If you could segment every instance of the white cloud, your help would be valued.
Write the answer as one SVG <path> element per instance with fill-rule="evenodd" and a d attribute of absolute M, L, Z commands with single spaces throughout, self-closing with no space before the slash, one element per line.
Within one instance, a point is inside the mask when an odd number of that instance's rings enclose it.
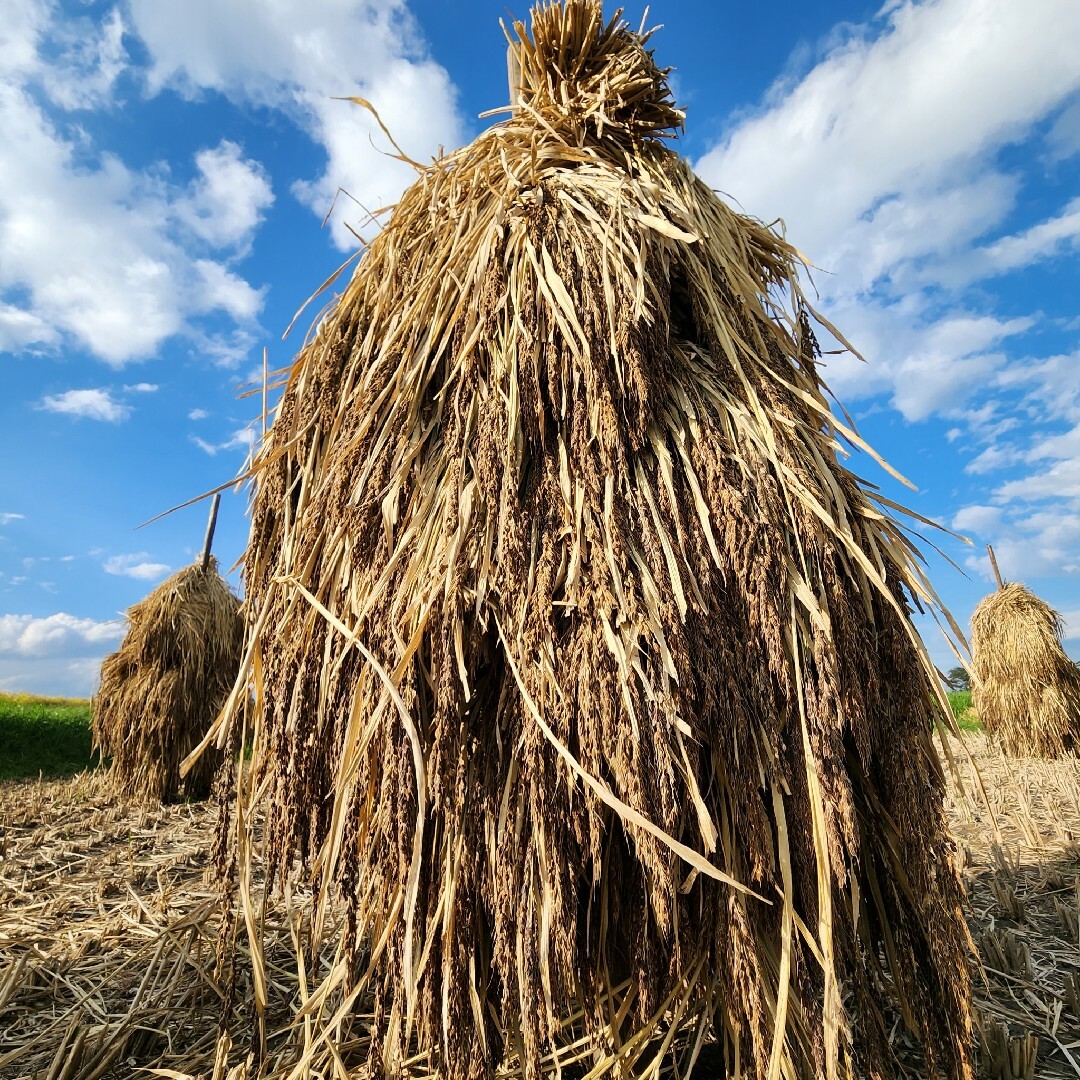
<path fill-rule="evenodd" d="M 97 168 L 80 164 L 74 146 L 53 128 L 26 93 L 0 83 L 0 241 L 6 256 L 0 267 L 0 289 L 18 289 L 30 294 L 21 324 L 8 319 L 25 341 L 56 339 L 36 331 L 43 324 L 66 332 L 103 359 L 117 366 L 152 355 L 163 340 L 183 331 L 187 320 L 222 310 L 237 319 L 252 320 L 261 308 L 262 296 L 219 263 L 204 259 L 192 260 L 173 238 L 171 191 L 106 154 Z"/>
<path fill-rule="evenodd" d="M 86 131 L 42 102 L 41 87 L 52 104 L 66 110 L 108 104 L 115 80 L 124 65 L 122 18 L 114 11 L 95 32 L 88 18 L 61 19 L 57 8 L 40 0 L 26 0 L 16 17 L 5 9 L 0 47 L 0 251 L 0 349 L 57 348 L 67 337 L 116 366 L 153 355 L 163 341 L 180 333 L 194 333 L 201 320 L 223 314 L 247 326 L 259 315 L 263 296 L 224 264 L 245 251 L 272 197 L 261 165 L 243 158 L 239 146 L 226 140 L 195 155 L 196 177 L 190 184 L 172 182 L 169 169 L 160 163 L 134 170 L 110 152 L 100 150 Z M 234 185 L 233 202 L 223 201 L 223 185 Z M 209 247 L 219 253 L 213 260 L 204 257 Z"/>
<path fill-rule="evenodd" d="M 894 302 L 867 295 L 835 301 L 828 309 L 828 315 L 869 360 L 865 364 L 850 355 L 826 356 L 822 375 L 841 400 L 850 400 L 891 391 L 893 405 L 909 420 L 922 420 L 934 412 L 959 410 L 1006 362 L 1000 346 L 1031 328 L 1032 318 L 1001 318 L 957 309 L 934 320 L 925 320 L 919 297 L 908 297 Z"/>
<path fill-rule="evenodd" d="M 455 109 L 455 90 L 446 72 L 427 56 L 420 34 L 403 0 L 363 0 L 351 4 L 338 0 L 283 0 L 274 4 L 237 0 L 224 5 L 213 0 L 192 0 L 181 7 L 152 0 L 129 0 L 130 21 L 153 57 L 148 81 L 152 92 L 169 85 L 192 97 L 207 90 L 283 111 L 326 150 L 327 164 L 321 175 L 298 180 L 293 192 L 323 218 L 341 187 L 370 211 L 393 203 L 416 175 L 410 167 L 385 155 L 393 150 L 367 110 L 335 98 L 355 96 L 370 100 L 402 149 L 419 161 L 434 155 L 441 144 L 451 149 L 461 142 L 464 130 Z M 343 221 L 358 222 L 366 216 L 342 200 L 332 219 L 334 240 L 345 249 L 356 246 Z"/>
<path fill-rule="evenodd" d="M 46 617 L 12 614 L 0 615 L 0 655 L 41 656 L 63 652 L 73 656 L 104 643 L 117 640 L 123 635 L 123 620 L 98 621 L 61 612 Z"/>
<path fill-rule="evenodd" d="M 46 396 L 39 407 L 48 411 L 84 418 L 115 423 L 127 419 L 131 412 L 130 406 L 114 401 L 107 389 L 72 389 L 57 395 Z"/>
<path fill-rule="evenodd" d="M 194 408 L 188 414 L 188 420 L 197 421 L 207 418 L 209 414 L 207 410 L 200 408 Z"/>
<path fill-rule="evenodd" d="M 58 55 L 50 65 L 40 71 L 39 77 L 51 101 L 65 110 L 91 109 L 108 103 L 116 80 L 127 65 L 128 58 L 123 45 L 124 24 L 119 9 L 113 8 L 99 26 L 87 17 L 65 19 L 62 25 L 52 32 Z"/>
<path fill-rule="evenodd" d="M 973 539 L 978 553 L 967 556 L 966 566 L 989 582 L 994 580 L 985 544 L 992 545 L 1002 573 L 1007 580 L 1025 580 L 1030 578 L 1080 574 L 1080 512 L 1061 505 L 1051 505 L 1033 512 L 1029 507 L 972 505 L 963 508 L 954 515 L 951 527 Z"/>
<path fill-rule="evenodd" d="M 224 139 L 217 148 L 202 150 L 195 156 L 200 175 L 193 183 L 189 194 L 177 207 L 177 215 L 195 234 L 214 247 L 246 248 L 266 209 L 274 202 L 268 177 L 260 163 L 242 158 L 241 146 Z"/>
<path fill-rule="evenodd" d="M 1034 473 L 1020 479 L 1009 481 L 999 486 L 995 492 L 996 496 L 1004 501 L 1019 500 L 1027 501 L 1049 499 L 1080 500 L 1080 458 L 1074 458 L 1057 462 L 1048 469 Z"/>
<path fill-rule="evenodd" d="M 249 360 L 252 352 L 260 344 L 262 339 L 251 332 L 238 328 L 227 334 L 213 334 L 201 335 L 194 339 L 193 346 L 200 355 L 222 368 L 235 368 Z"/>
<path fill-rule="evenodd" d="M 246 452 L 250 451 L 256 439 L 256 434 L 252 426 L 235 430 L 230 438 L 218 445 L 194 435 L 190 436 L 191 441 L 208 455 L 213 456 L 222 451 L 241 449 Z"/>
<path fill-rule="evenodd" d="M 1065 160 L 1080 152 L 1080 95 L 1078 95 L 1059 114 L 1048 134 L 1047 139 L 1051 160 L 1056 162 Z"/>
<path fill-rule="evenodd" d="M 37 43 L 49 21 L 48 5 L 42 0 L 24 0 L 24 2 L 6 4 L 0 26 L 0 69 L 13 75 L 26 73 L 37 69 Z"/>
<path fill-rule="evenodd" d="M 169 565 L 148 561 L 151 557 L 145 552 L 112 556 L 105 561 L 103 568 L 107 573 L 118 576 L 125 576 L 140 580 L 155 580 L 163 578 L 171 569 Z"/>
<path fill-rule="evenodd" d="M 126 385 L 122 388 L 127 392 L 146 393 L 151 393 L 156 392 L 160 387 L 156 384 L 142 382 L 131 385 Z"/>
<path fill-rule="evenodd" d="M 100 674 L 100 669 L 105 650 L 99 648 L 97 655 L 71 659 L 60 656 L 6 658 L 0 654 L 0 690 L 25 693 L 76 698 L 89 697 L 96 689 Z"/>
<path fill-rule="evenodd" d="M 841 294 L 891 281 L 903 288 L 910 278 L 941 280 L 940 257 L 968 246 L 1007 214 L 1015 202 L 1018 186 L 1016 178 L 991 171 L 970 180 L 959 180 L 941 190 L 917 190 L 885 195 L 861 216 L 849 222 L 828 249 L 827 268 L 839 270 L 834 290 Z"/>
<path fill-rule="evenodd" d="M 1035 423 L 1014 434 L 1014 443 L 1002 450 L 1010 457 L 1007 463 L 1022 462 L 1032 471 L 999 484 L 994 491 L 995 500 L 1002 503 L 1015 503 L 1017 512 L 1029 513 L 1026 503 L 1049 501 L 1061 505 L 1062 513 L 1080 509 L 1080 353 L 1061 355 L 1019 365 L 1000 375 L 998 382 L 1003 389 L 1022 391 L 1017 410 Z M 1026 446 L 1018 444 L 1022 433 Z"/>
<path fill-rule="evenodd" d="M 262 308 L 265 296 L 265 289 L 255 289 L 246 281 L 220 263 L 206 259 L 198 259 L 193 263 L 198 279 L 193 288 L 194 306 L 203 310 L 223 310 L 239 322 L 251 322 L 257 317 Z"/>
<path fill-rule="evenodd" d="M 1064 626 L 1064 640 L 1073 640 L 1080 639 L 1080 609 L 1063 611 L 1062 610 L 1061 615 Z"/>
<path fill-rule="evenodd" d="M 0 514 L 0 526 L 5 526 L 15 521 L 21 520 L 25 520 L 25 515 L 20 513 L 4 512 Z"/>
<path fill-rule="evenodd" d="M 843 28 L 814 68 L 776 83 L 758 113 L 742 117 L 696 167 L 707 180 L 766 222 L 783 216 L 791 240 L 828 274 L 814 275 L 824 311 L 871 361 L 866 365 L 831 356 L 824 376 L 843 399 L 887 393 L 908 420 L 956 409 L 1009 364 L 998 345 L 1030 329 L 1036 321 L 988 311 L 984 295 L 956 295 L 976 282 L 1075 250 L 1080 224 L 1080 199 L 1050 210 L 1044 219 L 1001 236 L 1024 191 L 1024 164 L 1002 164 L 1002 149 L 1038 136 L 1038 125 L 1058 112 L 1061 125 L 1080 99 L 1080 59 L 1072 42 L 1080 37 L 1080 5 L 1071 0 L 1045 0 L 1029 6 L 1009 0 L 895 0 L 870 25 Z"/>
<path fill-rule="evenodd" d="M 879 213 L 883 200 L 937 198 L 970 184 L 971 161 L 1022 135 L 1027 127 L 1067 99 L 1080 85 L 1080 70 L 1074 43 L 1080 36 L 1080 7 L 1071 0 L 1046 0 L 1034 5 L 1017 4 L 1014 0 L 902 0 L 887 6 L 888 27 L 874 39 L 864 32 L 835 47 L 826 59 L 795 85 L 774 88 L 772 108 L 740 124 L 723 144 L 705 156 L 699 166 L 703 174 L 767 221 L 783 214 L 803 249 L 820 264 L 866 215 Z"/>
<path fill-rule="evenodd" d="M 0 301 L 0 351 L 14 353 L 36 344 L 53 344 L 59 339 L 56 331 L 40 316 Z"/>
<path fill-rule="evenodd" d="M 965 506 L 955 514 L 952 521 L 952 528 L 963 533 L 970 532 L 976 534 L 976 538 L 999 528 L 1002 521 L 1003 512 L 1001 508 L 996 506 L 977 505 Z"/>
<path fill-rule="evenodd" d="M 1004 273 L 1017 268 L 1029 265 L 1037 260 L 1050 257 L 1076 245 L 1080 235 L 1080 196 L 1071 201 L 1059 215 L 1038 224 L 1018 234 L 1001 238 L 977 253 L 979 257 L 988 261 L 990 265 L 983 272 Z"/>
<path fill-rule="evenodd" d="M 1019 455 L 1015 447 L 1007 446 L 991 445 L 982 451 L 965 466 L 965 473 L 980 475 L 996 471 L 1015 462 Z"/>

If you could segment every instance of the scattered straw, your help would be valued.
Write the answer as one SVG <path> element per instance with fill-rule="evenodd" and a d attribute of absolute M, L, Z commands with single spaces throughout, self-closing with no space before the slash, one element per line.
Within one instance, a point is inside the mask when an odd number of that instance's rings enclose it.
<path fill-rule="evenodd" d="M 120 801 L 102 774 L 66 781 L 0 784 L 0 1077 L 4 1079 L 128 1080 L 156 1067 L 175 1080 L 251 1080 L 288 1074 L 256 1068 L 252 1042 L 254 1000 L 250 955 L 236 956 L 237 989 L 227 1033 L 218 1032 L 224 988 L 214 976 L 213 956 L 223 928 L 206 840 L 213 827 L 213 806 L 203 803 L 154 807 Z M 973 980 L 979 1017 L 980 1076 L 1008 1076 L 997 1056 L 1036 1044 L 1037 1080 L 1077 1080 L 1080 1049 L 1080 768 L 1074 759 L 1051 762 L 1002 758 L 981 736 L 967 736 L 990 803 L 957 798 L 947 806 L 951 829 L 958 839 L 969 896 L 967 916 L 987 969 L 975 967 Z M 335 966 L 333 949 L 312 955 L 303 915 L 307 896 L 297 893 L 261 910 L 268 989 L 269 1052 L 301 1035 L 293 1054 L 303 1053 L 304 1033 L 288 1032 L 295 1001 L 311 1001 L 311 987 Z M 893 1031 L 893 1047 L 912 1080 L 928 1075 L 902 1025 Z M 724 1073 L 722 1048 L 705 1044 L 694 1073 L 695 1080 L 713 1080 Z M 334 1046 L 345 1062 L 362 1062 L 368 1041 L 361 1039 Z M 1010 893 L 1024 903 L 1022 921 L 997 899 Z M 964 784 L 971 791 L 973 776 L 965 771 Z"/>
<path fill-rule="evenodd" d="M 949 808 L 951 827 L 958 841 L 968 895 L 968 919 L 985 968 L 973 980 L 978 1018 L 977 1038 L 983 1059 L 980 1075 L 1008 1080 L 1031 1076 L 1041 1080 L 1080 1078 L 1080 962 L 1080 763 L 1070 756 L 1058 761 L 1004 757 L 988 737 L 966 736 L 973 760 L 961 763 L 961 779 L 968 791 L 974 790 L 976 764 L 988 801 L 957 799 Z"/>

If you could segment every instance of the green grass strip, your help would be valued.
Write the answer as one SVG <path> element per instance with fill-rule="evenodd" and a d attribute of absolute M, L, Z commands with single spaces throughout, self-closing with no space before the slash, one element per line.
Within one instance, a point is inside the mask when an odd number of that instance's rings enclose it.
<path fill-rule="evenodd" d="M 954 716 L 960 729 L 967 732 L 982 732 L 983 728 L 972 706 L 972 691 L 961 691 L 951 692 L 947 694 Z"/>
<path fill-rule="evenodd" d="M 91 757 L 90 701 L 0 694 L 0 780 L 69 776 L 100 763 L 97 756 Z"/>

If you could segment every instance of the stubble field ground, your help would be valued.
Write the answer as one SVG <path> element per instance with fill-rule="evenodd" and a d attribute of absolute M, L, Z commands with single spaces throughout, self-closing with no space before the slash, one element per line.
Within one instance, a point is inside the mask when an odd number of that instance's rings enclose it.
<path fill-rule="evenodd" d="M 116 1080 L 137 1075 L 242 1080 L 248 1076 L 239 1025 L 228 1061 L 215 1031 L 225 992 L 215 979 L 214 956 L 222 929 L 217 912 L 211 850 L 216 811 L 210 803 L 146 807 L 115 800 L 109 790 L 106 773 L 100 769 L 61 779 L 9 780 L 0 783 L 0 1076 L 7 1080 Z M 1005 759 L 977 732 L 949 742 L 956 764 L 948 812 L 968 893 L 967 917 L 978 956 L 972 957 L 983 1074 L 995 1080 L 1080 1078 L 1080 762 Z M 284 1021 L 289 1001 L 301 991 L 290 945 L 299 925 L 295 906 L 266 913 L 281 949 L 268 953 L 271 1005 Z M 241 970 L 239 997 L 250 996 L 248 974 Z"/>

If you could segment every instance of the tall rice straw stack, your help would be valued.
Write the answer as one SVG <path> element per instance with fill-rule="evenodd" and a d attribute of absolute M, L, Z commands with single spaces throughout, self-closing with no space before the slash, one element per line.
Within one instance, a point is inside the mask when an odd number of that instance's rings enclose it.
<path fill-rule="evenodd" d="M 340 962 L 295 1022 L 304 1057 L 266 1061 L 266 1076 L 340 1070 L 332 1055 L 366 1056 L 374 1076 L 533 1077 L 579 1060 L 592 1077 L 686 1072 L 703 1041 L 715 1038 L 728 1075 L 793 1080 L 900 1076 L 891 1035 L 896 1024 L 921 1043 L 930 1076 L 971 1077 L 967 942 L 931 731 L 945 705 L 909 609 L 936 601 L 886 500 L 865 489 L 835 456 L 858 437 L 829 413 L 794 249 L 769 228 L 733 212 L 662 142 L 683 123 L 643 36 L 587 0 L 537 6 L 530 31 L 516 24 L 520 95 L 510 118 L 419 173 L 291 371 L 271 431 L 258 452 L 245 581 L 253 611 L 249 669 L 214 737 L 244 726 L 255 742 L 230 840 L 241 885 L 251 886 L 260 848 L 268 883 L 316 882 L 307 974 L 340 902 L 347 915 Z M 249 929 L 259 916 L 245 886 L 238 893 Z M 270 807 L 260 838 L 251 823 Z"/>
<path fill-rule="evenodd" d="M 1080 670 L 1062 648 L 1063 625 L 1059 614 L 1022 584 L 1010 581 L 983 599 L 972 614 L 973 706 L 987 731 L 1009 755 L 1056 758 L 1075 751 L 1080 745 Z"/>
<path fill-rule="evenodd" d="M 119 791 L 140 799 L 161 801 L 184 797 L 205 798 L 222 754 L 214 749 L 202 756 L 185 778 L 180 777 L 179 764 L 199 744 L 224 705 L 241 664 L 244 632 L 240 602 L 218 572 L 216 559 L 210 558 L 204 568 L 201 562 L 178 571 L 127 612 L 128 629 L 119 649 L 105 658 L 92 711 L 93 741 L 112 759 L 111 776 Z"/>

